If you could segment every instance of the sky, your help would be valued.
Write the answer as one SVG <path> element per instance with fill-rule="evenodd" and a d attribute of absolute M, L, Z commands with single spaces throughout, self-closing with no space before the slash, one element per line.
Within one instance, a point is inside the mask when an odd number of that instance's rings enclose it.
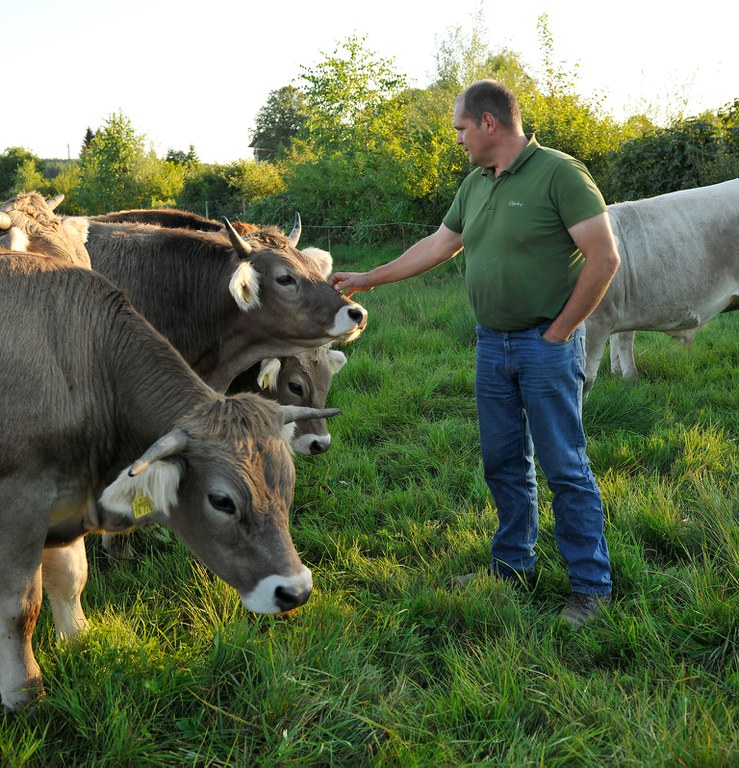
<path fill-rule="evenodd" d="M 553 62 L 576 74 L 576 90 L 585 98 L 598 99 L 616 120 L 645 111 L 659 121 L 716 110 L 739 97 L 738 3 L 720 0 L 701 7 L 654 0 L 620 0 L 616 3 L 599 3 L 592 0 L 528 0 L 524 3 L 471 0 L 407 2 L 396 0 L 353 2 L 334 0 L 255 2 L 248 0 L 129 0 L 121 4 L 100 0 L 27 0 L 3 4 L 1 28 L 5 96 L 0 109 L 0 153 L 11 147 L 23 147 L 42 158 L 77 158 L 87 128 L 99 129 L 111 115 L 121 112 L 161 158 L 170 148 L 186 151 L 192 144 L 201 162 L 223 164 L 250 157 L 249 138 L 257 114 L 272 92 L 288 84 L 298 85 L 303 68 L 311 69 L 356 34 L 377 57 L 391 59 L 414 87 L 427 87 L 434 77 L 437 47 L 458 26 L 467 37 L 481 15 L 485 42 L 493 52 L 506 48 L 518 53 L 533 75 L 541 72 L 542 59 L 537 20 L 544 13 L 553 39 Z"/>

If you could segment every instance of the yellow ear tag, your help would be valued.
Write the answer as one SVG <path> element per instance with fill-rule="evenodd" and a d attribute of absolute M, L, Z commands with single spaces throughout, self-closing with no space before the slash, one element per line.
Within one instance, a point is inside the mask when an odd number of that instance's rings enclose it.
<path fill-rule="evenodd" d="M 242 286 L 242 297 L 245 303 L 250 303 L 250 295 L 248 291 L 245 286 Z"/>
<path fill-rule="evenodd" d="M 262 381 L 262 385 L 261 385 L 263 389 L 269 389 L 270 387 L 269 374 L 265 373 L 263 376 Z"/>
<path fill-rule="evenodd" d="M 133 499 L 132 504 L 132 509 L 134 518 L 142 517 L 153 512 L 154 508 L 153 500 L 149 497 L 139 492 Z"/>

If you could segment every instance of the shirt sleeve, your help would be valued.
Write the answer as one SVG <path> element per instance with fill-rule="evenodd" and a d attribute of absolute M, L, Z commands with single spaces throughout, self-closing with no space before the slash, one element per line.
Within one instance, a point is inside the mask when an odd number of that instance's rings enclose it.
<path fill-rule="evenodd" d="M 579 161 L 573 158 L 569 158 L 558 165 L 552 181 L 552 193 L 556 201 L 562 222 L 568 229 L 579 222 L 605 212 L 607 208 L 603 197 L 595 182 L 586 167 Z"/>

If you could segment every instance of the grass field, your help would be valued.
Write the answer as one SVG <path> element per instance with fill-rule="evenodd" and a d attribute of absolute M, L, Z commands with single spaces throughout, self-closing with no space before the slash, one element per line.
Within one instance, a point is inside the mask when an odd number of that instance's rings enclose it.
<path fill-rule="evenodd" d="M 297 482 L 292 524 L 295 545 L 314 574 L 315 592 L 306 605 L 289 614 L 263 618 L 244 612 L 234 591 L 207 572 L 164 530 L 139 531 L 134 539 L 140 558 L 124 563 L 107 561 L 96 538 L 87 540 L 92 573 L 82 600 L 94 629 L 74 647 L 55 644 L 50 613 L 45 605 L 34 639 L 48 694 L 33 710 L 0 720 L 1 766 L 545 766 L 737 766 L 739 753 L 739 314 L 717 317 L 687 348 L 660 334 L 637 334 L 638 384 L 612 379 L 604 366 L 584 409 L 590 456 L 605 504 L 614 575 L 614 603 L 591 625 L 574 633 L 558 619 L 568 595 L 567 573 L 554 544 L 550 497 L 542 480 L 538 584 L 530 595 L 484 577 L 453 593 L 448 587 L 452 575 L 485 568 L 496 517 L 480 469 L 473 390 L 474 332 L 458 264 L 452 263 L 425 276 L 361 296 L 371 318 L 364 336 L 345 350 L 349 361 L 335 379 L 329 402 L 343 410 L 332 422 L 332 449 L 316 458 L 296 457 Z M 364 268 L 396 254 L 334 248 L 335 268 Z"/>

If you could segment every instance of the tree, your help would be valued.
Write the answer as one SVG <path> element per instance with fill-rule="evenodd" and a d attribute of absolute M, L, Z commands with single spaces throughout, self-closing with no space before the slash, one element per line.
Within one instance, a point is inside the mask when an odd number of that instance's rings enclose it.
<path fill-rule="evenodd" d="M 83 209 L 92 214 L 127 208 L 143 207 L 145 196 L 137 177 L 144 154 L 145 137 L 136 135 L 132 122 L 121 113 L 114 113 L 107 120 L 103 128 L 97 131 L 88 148 L 81 157 L 79 199 Z"/>
<path fill-rule="evenodd" d="M 115 113 L 110 116 L 103 127 L 95 133 L 89 147 L 81 156 L 79 174 L 78 203 L 82 211 L 92 214 L 121 209 L 173 205 L 184 184 L 185 168 L 175 163 L 158 159 L 153 151 L 145 149 L 145 136 L 137 135 L 130 120 L 121 113 Z"/>
<path fill-rule="evenodd" d="M 39 169 L 35 158 L 26 158 L 18 167 L 16 170 L 12 192 L 12 197 L 22 193 L 35 191 L 43 194 L 46 186 L 46 181 Z"/>
<path fill-rule="evenodd" d="M 544 14 L 539 17 L 537 26 L 542 54 L 543 71 L 541 82 L 535 89 L 526 91 L 519 97 L 524 130 L 535 134 L 541 145 L 553 147 L 581 160 L 588 168 L 600 186 L 604 196 L 608 201 L 612 153 L 617 150 L 626 135 L 631 135 L 607 114 L 598 99 L 587 99 L 579 95 L 576 90 L 577 68 L 569 70 L 564 62 L 554 62 L 554 42 L 548 26 L 548 16 Z"/>
<path fill-rule="evenodd" d="M 707 161 L 699 170 L 699 178 L 701 185 L 712 184 L 739 177 L 739 98 L 717 110 L 716 117 L 719 142 L 715 156 Z"/>
<path fill-rule="evenodd" d="M 728 179 L 734 175 L 738 167 L 736 150 L 732 153 L 725 143 L 721 128 L 715 116 L 706 115 L 676 122 L 667 128 L 658 129 L 623 143 L 615 154 L 616 162 L 612 163 L 615 192 L 618 200 L 632 200 L 695 187 Z M 724 171 L 727 175 L 716 173 L 719 162 L 726 165 Z M 725 161 L 733 155 L 734 165 Z"/>
<path fill-rule="evenodd" d="M 169 149 L 165 157 L 165 161 L 190 167 L 197 165 L 200 162 L 194 147 L 194 145 L 190 144 L 187 152 L 179 150 Z"/>
<path fill-rule="evenodd" d="M 306 106 L 306 120 L 284 153 L 284 178 L 289 190 L 275 198 L 265 199 L 256 209 L 260 218 L 284 218 L 288 210 L 299 210 L 304 220 L 314 225 L 322 224 L 345 225 L 351 221 L 365 224 L 365 230 L 379 219 L 384 223 L 395 218 L 397 204 L 401 203 L 402 187 L 397 178 L 397 155 L 402 149 L 400 136 L 407 83 L 406 78 L 395 70 L 392 60 L 380 58 L 367 49 L 363 38 L 352 36 L 338 46 L 336 50 L 313 68 L 302 68 L 303 92 Z"/>
<path fill-rule="evenodd" d="M 82 157 L 88 149 L 89 149 L 96 134 L 89 126 L 86 131 L 80 151 L 80 157 Z"/>
<path fill-rule="evenodd" d="M 80 166 L 79 162 L 73 161 L 71 163 L 67 163 L 49 183 L 49 191 L 50 195 L 64 194 L 64 199 L 58 209 L 68 215 L 82 215 L 84 212 L 79 202 L 79 197 Z"/>
<path fill-rule="evenodd" d="M 258 163 L 252 160 L 241 160 L 226 166 L 222 165 L 202 165 L 188 174 L 177 200 L 177 206 L 213 218 L 218 218 L 224 215 L 260 222 L 262 220 L 251 216 L 251 208 L 265 197 L 278 194 L 284 189 L 284 183 L 278 169 L 272 164 Z"/>
<path fill-rule="evenodd" d="M 12 147 L 6 149 L 4 153 L 0 155 L 0 202 L 14 196 L 17 183 L 17 175 L 20 167 L 29 162 L 36 164 L 42 162 L 34 154 L 22 147 Z"/>
<path fill-rule="evenodd" d="M 453 108 L 453 99 L 465 88 L 477 80 L 489 78 L 498 80 L 513 90 L 520 98 L 523 94 L 535 91 L 535 80 L 528 74 L 528 69 L 522 61 L 520 55 L 505 48 L 499 51 L 492 51 L 485 42 L 490 37 L 481 7 L 472 22 L 471 30 L 467 35 L 461 25 L 451 28 L 447 32 L 447 37 L 438 44 L 435 79 L 432 88 L 444 91 L 451 100 L 450 115 Z"/>
<path fill-rule="evenodd" d="M 261 162 L 272 162 L 283 154 L 293 137 L 297 135 L 307 119 L 305 98 L 301 91 L 289 85 L 271 92 L 266 103 L 259 111 L 256 118 L 250 145 L 253 149 L 255 159 Z"/>
<path fill-rule="evenodd" d="M 310 147 L 323 151 L 345 149 L 348 143 L 353 147 L 370 145 L 376 147 L 378 138 L 390 138 L 386 128 L 397 121 L 399 101 L 395 98 L 408 87 L 405 76 L 397 72 L 393 60 L 376 57 L 366 46 L 364 37 L 351 36 L 313 69 L 302 67 L 301 79 L 307 84 L 304 92 L 307 111 L 307 118 L 299 135 Z"/>

